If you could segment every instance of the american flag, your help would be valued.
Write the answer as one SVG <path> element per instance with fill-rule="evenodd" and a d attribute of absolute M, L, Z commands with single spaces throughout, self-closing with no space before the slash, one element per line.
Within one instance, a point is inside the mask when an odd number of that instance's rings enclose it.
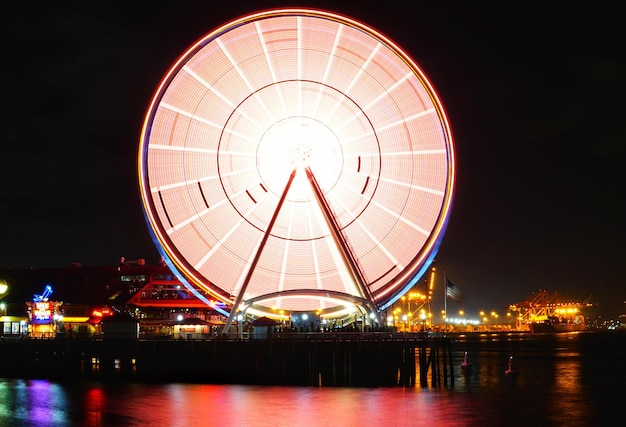
<path fill-rule="evenodd" d="M 448 279 L 446 278 L 446 296 L 456 301 L 461 301 L 462 299 L 461 293 L 457 287 Z"/>

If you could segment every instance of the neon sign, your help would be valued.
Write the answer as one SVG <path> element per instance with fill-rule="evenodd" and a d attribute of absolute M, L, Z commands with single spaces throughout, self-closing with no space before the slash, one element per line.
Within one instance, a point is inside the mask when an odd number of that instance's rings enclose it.
<path fill-rule="evenodd" d="M 95 318 L 100 318 L 113 315 L 113 314 L 112 310 L 106 307 L 105 308 L 101 308 L 95 309 L 92 310 L 91 316 Z"/>
<path fill-rule="evenodd" d="M 51 295 L 53 291 L 51 285 L 47 284 L 44 288 L 44 290 L 42 294 L 35 294 L 33 298 L 33 302 L 43 302 L 48 301 L 49 296 Z"/>
<path fill-rule="evenodd" d="M 52 316 L 52 311 L 53 306 L 51 302 L 45 301 L 41 301 L 33 303 L 34 309 L 32 315 L 33 320 L 37 322 L 49 322 Z"/>

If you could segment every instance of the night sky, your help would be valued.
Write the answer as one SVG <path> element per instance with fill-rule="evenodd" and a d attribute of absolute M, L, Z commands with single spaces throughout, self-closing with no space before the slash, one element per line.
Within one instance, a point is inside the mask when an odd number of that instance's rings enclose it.
<path fill-rule="evenodd" d="M 151 96 L 168 68 L 192 43 L 219 26 L 244 14 L 277 6 L 321 7 L 357 19 L 387 35 L 412 56 L 434 85 L 449 116 L 456 148 L 457 182 L 451 217 L 435 263 L 464 294 L 464 302 L 448 308 L 463 308 L 467 312 L 501 310 L 541 289 L 558 292 L 565 297 L 598 303 L 594 312 L 612 318 L 625 311 L 626 219 L 624 160 L 626 153 L 626 53 L 623 43 L 624 11 L 595 5 L 559 7 L 501 2 L 380 2 L 378 7 L 349 6 L 347 2 L 238 2 L 174 2 L 144 2 L 144 7 L 85 2 L 69 7 L 56 2 L 13 2 L 0 6 L 0 27 L 3 66 L 0 70 L 0 268 L 56 267 L 75 262 L 88 266 L 115 265 L 121 256 L 156 263 L 159 259 L 143 216 L 138 187 L 137 154 L 140 131 Z"/>

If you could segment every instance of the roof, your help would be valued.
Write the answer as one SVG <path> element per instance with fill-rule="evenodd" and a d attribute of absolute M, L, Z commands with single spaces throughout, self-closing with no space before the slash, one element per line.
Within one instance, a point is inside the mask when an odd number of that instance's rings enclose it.
<path fill-rule="evenodd" d="M 252 326 L 272 326 L 277 324 L 280 323 L 276 321 L 267 317 L 263 316 L 263 317 L 258 318 L 252 322 L 251 323 Z"/>

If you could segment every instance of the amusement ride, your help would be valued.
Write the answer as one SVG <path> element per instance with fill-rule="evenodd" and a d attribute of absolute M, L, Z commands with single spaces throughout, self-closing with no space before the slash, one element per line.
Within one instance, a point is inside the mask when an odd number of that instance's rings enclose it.
<path fill-rule="evenodd" d="M 389 38 L 361 22 L 333 13 L 310 9 L 279 9 L 243 16 L 215 29 L 188 48 L 165 74 L 149 104 L 139 146 L 138 172 L 144 211 L 152 238 L 168 266 L 194 295 L 207 303 L 219 300 L 228 319 L 225 329 L 240 315 L 286 319 L 296 313 L 315 313 L 330 319 L 357 314 L 373 324 L 380 323 L 385 310 L 410 290 L 430 268 L 450 215 L 455 176 L 454 151 L 450 127 L 442 104 L 429 80 L 410 56 Z"/>

